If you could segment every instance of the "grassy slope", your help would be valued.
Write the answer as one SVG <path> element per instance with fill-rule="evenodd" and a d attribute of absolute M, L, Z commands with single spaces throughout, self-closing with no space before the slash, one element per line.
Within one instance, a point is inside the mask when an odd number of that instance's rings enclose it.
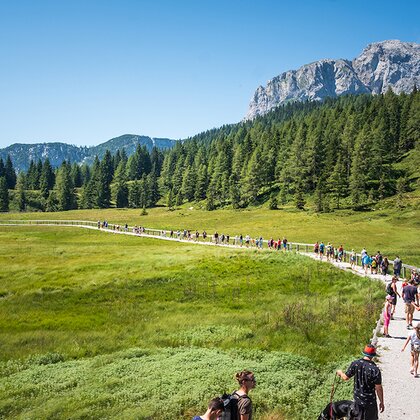
<path fill-rule="evenodd" d="M 272 236 L 276 238 L 286 236 L 290 241 L 313 243 L 318 240 L 329 241 L 336 245 L 343 244 L 347 250 L 353 248 L 359 252 L 365 246 L 372 254 L 379 250 L 393 260 L 397 252 L 405 263 L 420 266 L 420 242 L 419 238 L 420 218 L 420 211 L 415 208 L 397 209 L 393 202 L 387 202 L 388 208 L 364 213 L 359 212 L 343 211 L 327 214 L 293 211 L 289 209 L 273 211 L 262 208 L 238 211 L 230 210 L 220 210 L 209 212 L 195 208 L 191 210 L 185 206 L 172 212 L 164 208 L 149 209 L 147 216 L 140 216 L 140 210 L 117 209 L 97 210 L 81 210 L 57 213 L 12 213 L 0 214 L 0 219 L 35 219 L 52 219 L 107 220 L 112 223 L 124 223 L 135 224 L 160 229 L 206 229 L 209 234 L 216 230 L 233 235 L 242 233 L 244 235 L 249 234 L 254 237 L 261 234 L 266 239 Z"/>
<path fill-rule="evenodd" d="M 203 247 L 65 228 L 25 227 L 14 228 L 0 227 L 0 285 L 0 353 L 4 361 L 1 365 L 0 411 L 4 416 L 29 418 L 68 417 L 73 412 L 75 418 L 97 414 L 115 416 L 124 411 L 127 418 L 140 418 L 147 414 L 156 418 L 162 396 L 162 377 L 171 391 L 174 410 L 167 418 L 189 416 L 193 408 L 200 411 L 205 399 L 234 386 L 231 376 L 237 368 L 251 367 L 259 373 L 261 383 L 255 397 L 263 412 L 272 412 L 279 405 L 283 412 L 296 412 L 307 406 L 315 413 L 325 401 L 316 397 L 327 395 L 326 375 L 332 370 L 322 365 L 331 362 L 339 363 L 354 355 L 368 338 L 382 305 L 382 286 L 297 255 Z M 295 353 L 294 358 L 277 352 Z M 319 373 L 319 379 L 312 378 L 314 371 Z M 139 347 L 147 350 L 126 350 Z"/>

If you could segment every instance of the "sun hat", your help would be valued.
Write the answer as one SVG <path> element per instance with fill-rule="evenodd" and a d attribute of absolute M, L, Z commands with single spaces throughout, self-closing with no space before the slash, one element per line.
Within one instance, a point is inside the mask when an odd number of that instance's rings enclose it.
<path fill-rule="evenodd" d="M 370 358 L 377 356 L 376 352 L 376 348 L 372 345 L 366 345 L 362 353 L 364 355 Z"/>

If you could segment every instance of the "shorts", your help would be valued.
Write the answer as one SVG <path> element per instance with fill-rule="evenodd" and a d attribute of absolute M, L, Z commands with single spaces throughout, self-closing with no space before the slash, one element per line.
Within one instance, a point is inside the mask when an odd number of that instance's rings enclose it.
<path fill-rule="evenodd" d="M 418 346 L 414 346 L 412 343 L 411 346 L 411 352 L 414 353 L 419 353 L 420 351 L 420 347 Z"/>
<path fill-rule="evenodd" d="M 375 403 L 365 406 L 361 406 L 354 402 L 354 406 L 352 408 L 351 413 L 351 417 L 349 418 L 356 420 L 378 420 L 378 410 L 376 402 Z"/>
<path fill-rule="evenodd" d="M 415 307 L 414 306 L 412 303 L 405 303 L 405 313 L 408 314 L 413 314 L 414 312 Z"/>

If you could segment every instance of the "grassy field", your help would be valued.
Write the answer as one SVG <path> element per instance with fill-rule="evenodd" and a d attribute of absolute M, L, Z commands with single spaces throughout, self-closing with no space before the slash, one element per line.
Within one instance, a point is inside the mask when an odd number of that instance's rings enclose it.
<path fill-rule="evenodd" d="M 298 255 L 198 246 L 70 228 L 32 227 L 0 227 L 0 387 L 0 418 L 185 418 L 202 411 L 206 400 L 217 394 L 235 389 L 234 372 L 244 368 L 254 369 L 259 382 L 253 398 L 258 407 L 257 418 L 313 418 L 328 401 L 329 384 L 335 366 L 344 367 L 369 338 L 383 303 L 383 286 Z M 136 213 L 125 211 L 126 218 L 111 218 L 120 212 L 76 213 L 81 219 L 107 218 L 111 221 L 135 223 Z M 166 215 L 157 211 L 143 218 L 137 217 L 136 223 L 146 225 L 142 220 L 161 221 Z M 342 386 L 339 396 L 350 396 L 350 388 Z M 173 222 L 183 215 L 169 212 Z"/>
<path fill-rule="evenodd" d="M 367 212 L 337 211 L 333 213 L 323 214 L 297 211 L 290 209 L 271 211 L 265 208 L 239 210 L 219 210 L 210 212 L 190 207 L 183 207 L 171 212 L 164 207 L 151 209 L 146 216 L 140 216 L 141 210 L 126 209 L 82 210 L 54 213 L 10 213 L 0 214 L 0 219 L 51 219 L 106 220 L 112 223 L 138 225 L 159 229 L 197 229 L 201 232 L 204 228 L 209 233 L 216 231 L 233 236 L 237 234 L 249 234 L 253 237 L 262 235 L 266 239 L 286 236 L 292 242 L 314 243 L 318 241 L 330 242 L 337 246 L 341 244 L 348 250 L 355 249 L 358 253 L 364 246 L 371 254 L 379 250 L 393 261 L 397 253 L 405 263 L 420 267 L 420 211 L 415 207 L 400 209 L 389 203 L 388 208 Z"/>

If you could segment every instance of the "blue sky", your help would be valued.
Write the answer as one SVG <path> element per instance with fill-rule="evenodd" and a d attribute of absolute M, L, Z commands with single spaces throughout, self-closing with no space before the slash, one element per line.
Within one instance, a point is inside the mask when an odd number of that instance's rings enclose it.
<path fill-rule="evenodd" d="M 182 138 L 225 124 L 240 121 L 246 113 L 251 96 L 257 87 L 282 72 L 322 58 L 355 58 L 368 43 L 390 39 L 420 43 L 420 1 L 351 1 L 325 0 L 321 1 L 157 0 L 54 0 L 0 0 L 0 148 L 11 144 L 59 141 L 80 145 L 96 145 L 121 134 L 132 133 L 155 137 Z"/>

